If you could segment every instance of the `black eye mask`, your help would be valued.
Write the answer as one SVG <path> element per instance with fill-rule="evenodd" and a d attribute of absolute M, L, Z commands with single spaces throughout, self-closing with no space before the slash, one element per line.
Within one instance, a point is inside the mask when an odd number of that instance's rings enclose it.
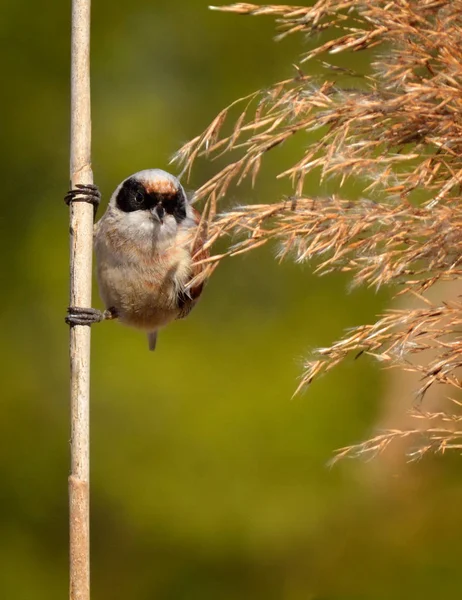
<path fill-rule="evenodd" d="M 161 203 L 167 214 L 173 215 L 178 224 L 186 218 L 186 199 L 183 191 L 181 188 L 175 193 L 168 193 L 162 194 L 155 192 L 148 193 L 142 183 L 133 178 L 129 178 L 123 184 L 116 197 L 116 204 L 118 208 L 124 212 L 132 212 L 142 210 L 149 210 Z"/>
<path fill-rule="evenodd" d="M 180 222 L 186 218 L 186 199 L 182 190 L 180 189 L 177 193 L 173 194 L 156 194 L 156 198 L 161 202 L 164 209 L 167 214 L 173 215 L 177 223 Z"/>
<path fill-rule="evenodd" d="M 152 201 L 149 196 L 148 196 L 144 187 L 140 182 L 133 178 L 128 178 L 123 184 L 116 197 L 116 204 L 118 208 L 124 212 L 131 212 L 139 210 L 148 210 L 152 207 L 151 203 Z"/>

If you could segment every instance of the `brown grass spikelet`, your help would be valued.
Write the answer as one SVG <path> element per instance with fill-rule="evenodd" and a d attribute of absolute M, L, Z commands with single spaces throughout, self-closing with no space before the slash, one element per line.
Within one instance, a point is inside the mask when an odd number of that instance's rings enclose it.
<path fill-rule="evenodd" d="M 430 387 L 440 385 L 461 389 L 459 376 L 462 365 L 462 302 L 453 299 L 434 304 L 426 293 L 438 281 L 459 279 L 462 273 L 462 0 L 318 0 L 311 6 L 233 4 L 212 9 L 247 15 L 271 15 L 277 20 L 277 39 L 300 32 L 310 44 L 299 64 L 315 61 L 323 67 L 323 76 L 307 74 L 297 65 L 295 76 L 239 99 L 220 112 L 203 133 L 184 145 L 174 157 L 188 174 L 198 158 L 213 159 L 233 151 L 233 158 L 196 191 L 196 199 L 204 201 L 204 224 L 208 231 L 207 248 L 223 237 L 232 236 L 234 241 L 223 253 L 209 257 L 202 277 L 208 276 L 222 260 L 254 249 L 272 240 L 278 244 L 280 259 L 292 258 L 299 262 L 316 258 L 315 272 L 327 273 L 333 270 L 351 272 L 354 285 L 392 286 L 396 293 L 419 299 L 422 307 L 389 311 L 372 324 L 355 328 L 329 347 L 318 349 L 306 363 L 298 391 L 351 354 L 366 353 L 378 359 L 382 365 L 418 373 L 422 379 L 416 396 L 421 399 Z M 291 178 L 293 197 L 219 211 L 218 206 L 232 185 L 257 178 L 264 155 L 294 136 L 301 141 L 297 162 L 275 176 Z M 444 425 L 440 427 L 387 431 L 364 443 L 339 450 L 337 456 L 364 456 L 380 452 L 398 437 L 420 440 L 411 457 L 417 458 L 429 450 L 462 449 L 462 433 Z M 363 200 L 351 201 L 337 195 L 321 198 L 308 197 L 304 192 L 304 179 L 311 173 L 337 182 L 338 191 L 349 178 L 363 184 Z M 369 50 L 370 70 L 362 73 L 329 64 L 329 55 Z M 454 413 L 426 413 L 426 418 L 456 424 L 460 407 L 454 400 Z"/>

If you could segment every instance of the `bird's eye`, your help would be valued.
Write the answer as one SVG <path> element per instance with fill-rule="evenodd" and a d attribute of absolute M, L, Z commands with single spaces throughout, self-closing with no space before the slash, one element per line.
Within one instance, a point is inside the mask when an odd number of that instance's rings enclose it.
<path fill-rule="evenodd" d="M 136 178 L 132 176 L 123 182 L 116 196 L 116 206 L 124 212 L 130 212 L 142 210 L 148 208 L 147 203 L 147 192 L 142 182 L 141 182 Z"/>

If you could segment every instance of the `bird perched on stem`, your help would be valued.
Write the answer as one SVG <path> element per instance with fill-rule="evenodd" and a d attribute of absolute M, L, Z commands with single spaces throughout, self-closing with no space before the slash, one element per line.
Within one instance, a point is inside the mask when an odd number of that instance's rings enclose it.
<path fill-rule="evenodd" d="M 91 308 L 69 307 L 66 321 L 71 325 L 87 325 L 107 319 L 117 318 L 123 323 L 147 332 L 150 351 L 155 349 L 158 330 L 173 320 L 186 317 L 192 309 L 201 295 L 204 281 L 195 285 L 193 280 L 202 270 L 202 265 L 193 265 L 193 257 L 202 259 L 209 255 L 206 250 L 200 250 L 204 240 L 199 229 L 200 215 L 189 203 L 182 185 L 176 177 L 160 169 L 148 169 L 136 173 L 123 181 L 116 189 L 103 216 L 95 225 L 94 242 L 97 265 L 97 276 L 100 294 L 106 308 L 104 312 Z M 66 202 L 86 201 L 98 206 L 100 197 L 97 186 L 80 186 L 66 195 Z"/>

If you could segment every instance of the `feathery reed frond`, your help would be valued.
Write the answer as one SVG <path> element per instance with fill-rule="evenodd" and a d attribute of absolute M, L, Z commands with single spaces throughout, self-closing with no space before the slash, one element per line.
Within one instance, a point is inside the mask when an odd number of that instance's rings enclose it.
<path fill-rule="evenodd" d="M 319 0 L 311 7 L 238 3 L 213 9 L 247 15 L 270 15 L 276 18 L 279 38 L 301 32 L 310 45 L 299 64 L 317 60 L 324 68 L 324 77 L 306 74 L 297 66 L 295 76 L 239 99 L 219 113 L 206 130 L 179 150 L 175 158 L 188 173 L 199 158 L 211 159 L 232 152 L 238 155 L 199 189 L 195 199 L 204 201 L 204 224 L 208 232 L 208 247 L 224 236 L 232 235 L 234 242 L 224 253 L 210 257 L 203 276 L 208 276 L 223 258 L 249 251 L 272 240 L 279 244 L 279 259 L 294 257 L 297 262 L 317 258 L 315 269 L 319 274 L 336 270 L 352 272 L 353 283 L 374 286 L 393 285 L 398 294 L 410 294 L 421 298 L 423 308 L 387 312 L 373 324 L 356 328 L 332 346 L 318 350 L 308 362 L 297 392 L 352 353 L 368 353 L 387 365 L 421 373 L 420 398 L 434 383 L 460 388 L 459 370 L 462 365 L 462 340 L 459 329 L 462 317 L 462 303 L 450 300 L 435 307 L 425 294 L 438 281 L 460 278 L 462 255 L 462 211 L 460 186 L 462 179 L 462 0 Z M 291 178 L 294 194 L 290 199 L 275 199 L 271 203 L 232 208 L 219 214 L 218 206 L 232 185 L 250 177 L 254 183 L 265 155 L 295 135 L 300 141 L 300 155 L 296 163 L 276 176 Z M 313 172 L 322 180 L 333 177 L 339 188 L 350 178 L 362 183 L 364 199 L 355 202 L 338 197 L 310 198 L 304 194 L 304 179 Z M 420 430 L 391 431 L 361 445 L 342 450 L 338 456 L 375 453 L 397 437 L 418 436 Z M 329 64 L 328 55 L 369 50 L 370 70 L 362 73 Z M 428 449 L 461 448 L 460 433 L 441 429 L 427 429 Z M 410 359 L 413 354 L 421 358 L 420 363 Z M 431 359 L 423 353 L 432 349 Z"/>
<path fill-rule="evenodd" d="M 389 445 L 398 440 L 408 439 L 415 445 L 408 455 L 412 461 L 418 460 L 430 451 L 443 454 L 448 450 L 462 450 L 462 431 L 455 431 L 445 428 L 430 428 L 428 429 L 388 430 L 360 444 L 339 449 L 334 457 L 330 462 L 331 465 L 344 458 L 373 458 L 384 451 Z"/>

